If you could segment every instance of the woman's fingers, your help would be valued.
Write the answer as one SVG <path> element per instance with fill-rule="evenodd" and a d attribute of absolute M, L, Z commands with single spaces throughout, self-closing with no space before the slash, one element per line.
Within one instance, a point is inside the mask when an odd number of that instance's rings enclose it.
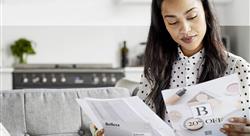
<path fill-rule="evenodd" d="M 230 132 L 232 133 L 228 133 L 227 136 L 250 136 L 250 134 L 246 134 L 240 133 Z"/>
<path fill-rule="evenodd" d="M 232 123 L 240 123 L 248 125 L 246 126 L 250 125 L 250 119 L 239 117 L 233 117 L 228 120 Z"/>
<path fill-rule="evenodd" d="M 94 124 L 90 124 L 90 130 L 92 135 L 95 136 L 104 136 L 104 129 L 98 130 L 98 129 Z"/>
<path fill-rule="evenodd" d="M 224 133 L 228 136 L 250 136 L 250 120 L 245 118 L 237 117 L 233 117 L 229 119 L 229 122 L 232 124 L 225 124 L 224 123 L 223 128 L 220 129 L 220 131 Z"/>
<path fill-rule="evenodd" d="M 96 133 L 96 136 L 104 136 L 104 129 L 100 129 L 102 130 L 98 130 Z"/>
<path fill-rule="evenodd" d="M 95 125 L 96 124 L 90 124 L 90 128 L 92 128 L 97 129 Z"/>
<path fill-rule="evenodd" d="M 242 134 L 248 134 L 250 136 L 250 126 L 241 125 L 235 124 L 225 124 L 224 126 L 223 124 L 223 129 L 221 129 L 221 131 L 228 134 L 230 133 L 235 134 L 233 133 Z"/>
<path fill-rule="evenodd" d="M 90 130 L 92 135 L 96 135 L 95 134 L 97 130 L 96 126 L 94 124 L 90 124 Z"/>

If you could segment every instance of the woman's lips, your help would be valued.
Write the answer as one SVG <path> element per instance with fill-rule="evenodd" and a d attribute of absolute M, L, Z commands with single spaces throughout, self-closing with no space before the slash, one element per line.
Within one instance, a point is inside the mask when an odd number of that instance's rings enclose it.
<path fill-rule="evenodd" d="M 184 43 L 189 44 L 193 42 L 195 36 L 187 36 L 189 37 L 184 37 L 181 39 Z"/>

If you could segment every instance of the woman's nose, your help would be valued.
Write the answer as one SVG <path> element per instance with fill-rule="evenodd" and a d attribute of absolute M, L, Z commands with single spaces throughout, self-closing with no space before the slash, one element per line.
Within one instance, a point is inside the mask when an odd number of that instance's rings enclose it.
<path fill-rule="evenodd" d="M 190 33 L 191 29 L 190 24 L 189 23 L 184 21 L 184 22 L 181 23 L 180 32 L 182 34 L 188 34 L 189 31 Z"/>

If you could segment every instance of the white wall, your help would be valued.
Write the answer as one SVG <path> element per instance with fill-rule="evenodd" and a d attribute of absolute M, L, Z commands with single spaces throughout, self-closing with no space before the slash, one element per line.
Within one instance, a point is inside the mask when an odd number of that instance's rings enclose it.
<path fill-rule="evenodd" d="M 3 33 L 3 43 L 5 46 L 3 47 L 4 59 L 4 66 L 11 66 L 14 61 L 12 56 L 10 55 L 10 51 L 9 47 L 17 38 L 24 37 L 30 39 L 36 43 L 35 49 L 37 52 L 37 54 L 28 58 L 29 63 L 111 63 L 115 67 L 120 66 L 120 52 L 121 44 L 123 40 L 127 40 L 128 47 L 132 50 L 134 46 L 138 46 L 140 42 L 145 42 L 147 36 L 148 30 L 148 26 L 5 26 Z"/>
<path fill-rule="evenodd" d="M 144 1 L 142 0 L 42 0 L 38 1 L 30 0 L 3 0 L 3 24 L 6 25 L 144 25 L 142 26 L 149 25 L 150 21 L 150 4 L 149 0 L 145 0 L 145 3 L 135 1 Z M 250 11 L 249 13 L 250 1 L 248 0 L 211 0 L 215 4 L 221 25 L 233 26 L 244 25 L 250 25 Z M 131 1 L 130 2 L 118 2 L 121 1 Z M 222 1 L 229 1 L 227 2 L 220 2 Z"/>
<path fill-rule="evenodd" d="M 118 0 L 40 0 L 33 1 L 35 0 L 4 0 L 3 7 L 3 24 L 8 25 L 120 25 L 149 25 L 150 17 L 150 4 L 143 4 L 141 5 L 137 4 L 133 4 L 119 3 Z"/>
<path fill-rule="evenodd" d="M 226 5 L 225 4 L 224 13 L 225 11 L 224 20 L 223 19 L 222 24 L 229 26 L 245 26 L 250 25 L 250 1 L 248 0 L 232 0 L 232 2 Z"/>
<path fill-rule="evenodd" d="M 35 0 L 3 0 L 3 15 L 2 13 L 3 24 L 2 51 L 4 62 L 3 67 L 10 67 L 13 63 L 13 59 L 9 51 L 9 45 L 17 39 L 21 37 L 25 37 L 36 42 L 37 46 L 36 45 L 37 54 L 34 56 L 30 56 L 28 60 L 31 63 L 112 63 L 114 67 L 119 66 L 119 51 L 121 40 L 127 40 L 130 48 L 134 48 L 138 43 L 146 40 L 150 18 L 150 3 L 119 3 L 118 0 Z M 231 0 L 232 2 L 224 4 L 217 4 L 216 7 L 221 24 L 225 26 L 236 26 L 249 25 L 249 0 Z M 242 48 L 239 52 L 245 54 L 246 49 Z"/>
<path fill-rule="evenodd" d="M 120 3 L 116 0 L 45 0 L 41 1 L 25 0 L 21 1 L 15 0 L 5 0 L 3 4 L 3 22 L 4 26 L 3 37 L 3 42 L 4 66 L 9 68 L 13 63 L 13 57 L 10 55 L 9 46 L 13 41 L 21 37 L 25 37 L 34 41 L 37 43 L 36 49 L 38 53 L 34 56 L 30 56 L 28 60 L 31 63 L 111 63 L 114 67 L 118 67 L 120 64 L 119 59 L 119 51 L 120 45 L 123 40 L 127 40 L 128 46 L 132 48 L 141 42 L 145 42 L 147 36 L 149 23 L 150 23 L 150 4 L 138 4 Z"/>

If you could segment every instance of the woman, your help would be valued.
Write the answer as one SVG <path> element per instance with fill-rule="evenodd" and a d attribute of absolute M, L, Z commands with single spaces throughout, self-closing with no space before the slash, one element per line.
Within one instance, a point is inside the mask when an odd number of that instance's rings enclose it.
<path fill-rule="evenodd" d="M 239 135 L 250 136 L 249 103 L 250 69 L 249 65 L 245 60 L 226 51 L 221 40 L 218 26 L 209 4 L 209 0 L 153 0 L 152 3 L 151 22 L 145 54 L 145 60 L 144 75 L 142 75 L 141 84 L 139 88 L 138 96 L 156 112 L 156 114 L 168 123 L 171 123 L 168 119 L 167 114 L 161 93 L 163 89 L 189 86 L 207 81 L 227 75 L 238 73 L 241 83 L 242 97 L 245 113 L 244 117 L 237 117 L 230 119 L 231 124 L 226 124 L 220 130 L 224 133 L 230 136 L 241 136 Z"/>
<path fill-rule="evenodd" d="M 156 114 L 169 123 L 161 92 L 163 89 L 189 86 L 207 81 L 227 75 L 238 73 L 241 83 L 242 98 L 243 109 L 245 112 L 244 118 L 240 117 L 230 118 L 231 124 L 225 124 L 221 131 L 228 135 L 250 135 L 250 122 L 249 117 L 250 105 L 249 101 L 250 71 L 249 65 L 246 61 L 239 57 L 227 52 L 224 48 L 220 35 L 216 20 L 213 14 L 208 0 L 153 0 L 152 5 L 151 23 L 145 55 L 144 77 L 142 74 L 142 80 L 138 96 L 144 100 L 156 113 Z"/>

